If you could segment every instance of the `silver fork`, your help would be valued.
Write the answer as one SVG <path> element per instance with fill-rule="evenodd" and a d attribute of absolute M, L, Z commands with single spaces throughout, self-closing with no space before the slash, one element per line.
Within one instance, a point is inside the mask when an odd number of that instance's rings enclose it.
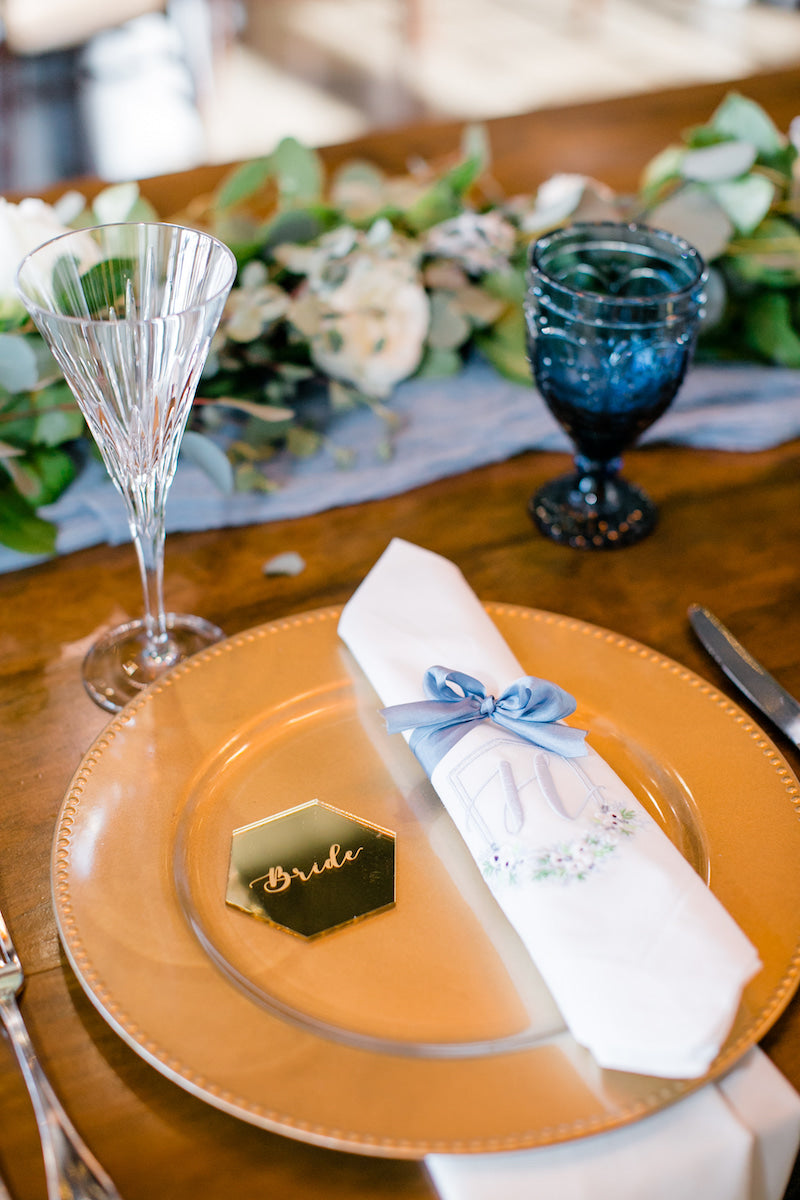
<path fill-rule="evenodd" d="M 48 1200 L 121 1200 L 111 1180 L 83 1142 L 64 1111 L 43 1071 L 32 1045 L 16 999 L 24 986 L 24 975 L 19 958 L 4 920 L 0 912 L 0 1018 L 7 1032 L 29 1093 L 41 1141 L 47 1188 Z"/>

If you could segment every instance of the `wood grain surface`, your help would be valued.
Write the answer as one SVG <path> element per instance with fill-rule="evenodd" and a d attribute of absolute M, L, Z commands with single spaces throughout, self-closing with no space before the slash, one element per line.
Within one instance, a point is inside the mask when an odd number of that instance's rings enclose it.
<path fill-rule="evenodd" d="M 715 611 L 789 690 L 800 696 L 800 450 L 796 442 L 771 451 L 746 455 L 655 446 L 628 454 L 627 470 L 657 501 L 662 519 L 654 535 L 637 546 L 610 553 L 579 552 L 552 545 L 535 533 L 524 508 L 533 488 L 565 467 L 565 456 L 533 452 L 389 499 L 304 518 L 224 531 L 170 536 L 167 547 L 167 607 L 201 614 L 233 633 L 274 618 L 346 600 L 393 535 L 407 538 L 454 559 L 480 597 L 548 609 L 606 626 L 671 656 L 734 695 L 694 640 L 685 617 L 688 604 L 697 600 Z M 55 819 L 73 771 L 107 718 L 85 695 L 79 678 L 82 654 L 101 629 L 139 611 L 139 584 L 132 549 L 99 547 L 0 577 L 0 720 L 4 742 L 0 780 L 0 902 L 29 974 L 22 1008 L 44 1065 L 79 1130 L 115 1180 L 124 1200 L 227 1200 L 234 1195 L 277 1195 L 305 1200 L 421 1200 L 434 1194 L 422 1166 L 323 1151 L 258 1130 L 205 1105 L 164 1079 L 120 1041 L 84 996 L 60 950 L 50 900 L 49 856 Z M 557 109 L 490 122 L 495 176 L 506 191 L 531 189 L 555 170 L 587 172 L 619 188 L 633 188 L 642 164 L 687 125 L 704 121 L 728 87 L 711 85 Z M 0 1041 L 0 1169 L 18 1200 L 44 1196 L 35 1127 L 7 1046 Z M 457 126 L 424 125 L 370 136 L 324 153 L 331 164 L 358 153 L 399 171 L 410 156 L 446 154 L 458 143 Z M 766 105 L 783 128 L 800 109 L 800 71 L 786 71 L 737 85 Z M 800 1000 L 795 1000 L 764 1042 L 766 1050 L 795 1086 L 800 1087 Z M 143 184 L 163 216 L 179 209 L 221 176 L 218 167 Z M 262 566 L 272 555 L 289 550 L 301 553 L 308 567 L 294 578 L 266 578 Z M 800 753 L 773 735 L 795 771 L 800 770 Z"/>

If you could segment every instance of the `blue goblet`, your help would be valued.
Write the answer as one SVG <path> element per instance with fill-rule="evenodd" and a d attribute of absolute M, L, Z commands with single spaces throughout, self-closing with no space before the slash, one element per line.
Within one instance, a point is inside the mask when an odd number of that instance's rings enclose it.
<path fill-rule="evenodd" d="M 598 222 L 573 225 L 548 234 L 531 245 L 525 311 L 530 361 L 535 381 L 548 407 L 575 446 L 574 471 L 543 485 L 529 501 L 529 513 L 541 532 L 555 541 L 581 548 L 613 548 L 634 543 L 653 530 L 658 510 L 646 493 L 620 476 L 621 453 L 665 411 L 677 393 L 692 357 L 704 301 L 705 266 L 697 250 L 679 237 L 640 225 Z"/>

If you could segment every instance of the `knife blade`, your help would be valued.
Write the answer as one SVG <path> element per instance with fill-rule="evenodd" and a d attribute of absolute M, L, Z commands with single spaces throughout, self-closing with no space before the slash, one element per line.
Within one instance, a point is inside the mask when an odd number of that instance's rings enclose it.
<path fill-rule="evenodd" d="M 737 640 L 717 617 L 701 605 L 693 604 L 688 609 L 689 619 L 695 633 L 707 651 L 728 677 L 752 703 L 800 749 L 800 705 Z"/>

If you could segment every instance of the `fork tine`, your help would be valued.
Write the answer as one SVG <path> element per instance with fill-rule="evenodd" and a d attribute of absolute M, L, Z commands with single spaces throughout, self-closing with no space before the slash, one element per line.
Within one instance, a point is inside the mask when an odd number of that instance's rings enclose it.
<path fill-rule="evenodd" d="M 47 1187 L 48 1200 L 119 1200 L 119 1195 L 112 1181 L 86 1146 L 69 1119 L 53 1090 L 35 1053 L 17 1001 L 24 982 L 24 973 L 11 936 L 0 911 L 0 1019 L 5 1027 L 30 1096 L 41 1141 Z M 0 1179 L 0 1200 L 4 1200 L 2 1179 Z"/>
<path fill-rule="evenodd" d="M 0 912 L 0 954 L 7 963 L 18 967 L 20 962 L 17 952 L 1 911 Z"/>

